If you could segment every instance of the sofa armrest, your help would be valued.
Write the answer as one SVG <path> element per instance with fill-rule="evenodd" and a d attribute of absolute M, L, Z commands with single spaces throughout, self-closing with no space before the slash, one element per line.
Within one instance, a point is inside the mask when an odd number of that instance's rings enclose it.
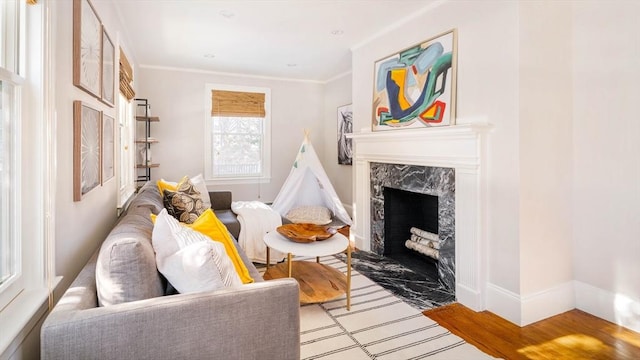
<path fill-rule="evenodd" d="M 210 191 L 209 194 L 213 210 L 220 210 L 231 209 L 232 195 L 231 191 Z"/>
<path fill-rule="evenodd" d="M 181 358 L 240 359 L 300 359 L 299 287 L 295 279 L 288 278 L 249 284 L 236 288 L 202 293 L 167 296 L 104 307 L 70 311 L 53 311 L 42 326 L 41 335 L 41 359 L 89 359 L 98 356 L 102 359 L 177 359 Z"/>

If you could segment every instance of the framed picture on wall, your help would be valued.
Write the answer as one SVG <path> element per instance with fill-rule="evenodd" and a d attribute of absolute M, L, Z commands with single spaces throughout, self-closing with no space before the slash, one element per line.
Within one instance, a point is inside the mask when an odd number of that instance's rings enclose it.
<path fill-rule="evenodd" d="M 101 79 L 102 85 L 101 100 L 106 104 L 113 107 L 115 102 L 115 83 L 114 79 L 115 73 L 115 49 L 114 45 L 103 26 L 102 35 L 102 62 Z"/>
<path fill-rule="evenodd" d="M 102 129 L 101 118 L 101 112 L 80 101 L 74 101 L 74 130 L 73 143 L 74 201 L 81 201 L 83 196 L 101 184 L 101 133 Z"/>
<path fill-rule="evenodd" d="M 73 5 L 73 84 L 99 99 L 101 98 L 101 89 L 102 91 L 101 76 L 102 71 L 101 56 L 102 26 L 98 16 L 89 0 L 74 0 Z"/>
<path fill-rule="evenodd" d="M 353 120 L 352 105 L 349 104 L 338 107 L 337 112 L 338 146 L 338 163 L 344 165 L 352 165 L 352 139 L 347 139 L 346 134 L 351 134 L 353 131 Z"/>
<path fill-rule="evenodd" d="M 101 144 L 102 156 L 102 170 L 101 183 L 103 184 L 114 177 L 115 171 L 114 167 L 115 165 L 114 157 L 115 147 L 114 137 L 115 125 L 115 121 L 113 117 L 106 115 L 103 111 L 102 116 L 102 140 Z"/>
<path fill-rule="evenodd" d="M 372 131 L 379 131 L 412 128 L 418 128 L 453 125 L 455 121 L 457 43 L 457 29 L 453 29 L 377 61 L 374 66 L 374 79 Z"/>

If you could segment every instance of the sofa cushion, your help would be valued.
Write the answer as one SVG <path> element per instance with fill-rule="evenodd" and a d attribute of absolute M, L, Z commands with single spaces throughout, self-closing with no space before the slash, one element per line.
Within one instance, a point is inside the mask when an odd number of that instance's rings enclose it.
<path fill-rule="evenodd" d="M 102 244 L 99 252 L 96 267 L 96 282 L 98 301 L 99 306 L 107 306 L 161 296 L 164 294 L 164 287 L 162 278 L 156 267 L 155 254 L 151 242 L 152 224 L 149 217 L 151 211 L 145 207 L 130 208 L 127 214 L 114 228 Z"/>
<path fill-rule="evenodd" d="M 158 188 L 148 181 L 143 187 L 139 189 L 138 194 L 132 199 L 131 203 L 128 208 L 128 213 L 139 208 L 145 208 L 149 210 L 152 214 L 157 214 L 164 208 L 161 197 L 159 193 Z"/>
<path fill-rule="evenodd" d="M 181 293 L 188 293 L 215 290 L 222 288 L 243 285 L 235 270 L 234 266 L 227 254 L 221 242 L 212 241 L 206 236 L 194 230 L 183 226 L 174 218 L 168 214 L 166 210 L 162 210 L 156 219 L 152 235 L 152 244 L 155 250 L 158 270 L 166 277 L 170 284 Z"/>
<path fill-rule="evenodd" d="M 240 224 L 235 213 L 230 209 L 224 210 L 214 210 L 214 213 L 219 220 L 225 225 L 228 230 L 234 237 L 234 238 L 238 239 L 240 231 Z"/>

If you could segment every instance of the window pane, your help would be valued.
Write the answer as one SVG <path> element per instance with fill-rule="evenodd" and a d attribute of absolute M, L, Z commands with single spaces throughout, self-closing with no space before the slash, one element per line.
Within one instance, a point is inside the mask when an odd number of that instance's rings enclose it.
<path fill-rule="evenodd" d="M 212 152 L 213 172 L 215 176 L 260 176 L 262 172 L 263 124 L 265 119 L 261 118 L 241 117 L 217 117 L 212 117 Z"/>
<path fill-rule="evenodd" d="M 14 230 L 11 201 L 11 182 L 14 175 L 14 166 L 13 161 L 14 155 L 12 149 L 12 124 L 15 115 L 14 108 L 15 103 L 14 86 L 4 81 L 0 81 L 0 196 L 0 285 L 8 281 L 17 271 L 17 247 L 16 238 L 13 234 Z"/>
<path fill-rule="evenodd" d="M 18 63 L 18 32 L 19 16 L 18 18 L 19 5 L 17 1 L 0 1 L 0 66 L 11 72 L 18 73 L 17 65 Z"/>

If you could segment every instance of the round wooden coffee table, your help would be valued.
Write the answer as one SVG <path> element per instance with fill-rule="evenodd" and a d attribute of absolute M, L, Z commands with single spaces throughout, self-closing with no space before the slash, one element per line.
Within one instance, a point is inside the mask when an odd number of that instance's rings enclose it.
<path fill-rule="evenodd" d="M 350 311 L 351 261 L 351 249 L 348 238 L 338 232 L 326 240 L 304 243 L 299 243 L 288 239 L 275 231 L 271 231 L 264 236 L 264 241 L 267 247 L 267 269 L 264 275 L 265 280 L 287 277 L 293 277 L 298 281 L 300 288 L 300 303 L 315 303 L 329 301 L 345 293 L 347 302 L 346 308 Z M 320 263 L 319 258 L 323 256 L 333 255 L 345 251 L 347 255 L 347 275 L 329 266 Z M 271 248 L 287 254 L 287 262 L 273 266 L 269 266 Z M 292 261 L 292 255 L 316 257 L 316 262 L 306 261 Z"/>

